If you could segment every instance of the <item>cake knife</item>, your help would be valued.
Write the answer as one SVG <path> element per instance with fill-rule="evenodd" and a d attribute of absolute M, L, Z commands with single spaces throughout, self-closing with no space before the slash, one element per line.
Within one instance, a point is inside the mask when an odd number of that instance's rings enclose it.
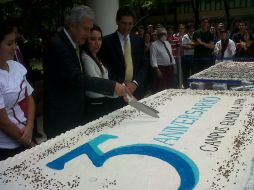
<path fill-rule="evenodd" d="M 159 118 L 158 113 L 160 113 L 156 110 L 142 103 L 137 101 L 134 97 L 127 94 L 127 97 L 126 95 L 128 102 L 128 104 L 133 107 L 137 109 L 137 110 L 142 112 L 150 116 L 157 118 Z"/>

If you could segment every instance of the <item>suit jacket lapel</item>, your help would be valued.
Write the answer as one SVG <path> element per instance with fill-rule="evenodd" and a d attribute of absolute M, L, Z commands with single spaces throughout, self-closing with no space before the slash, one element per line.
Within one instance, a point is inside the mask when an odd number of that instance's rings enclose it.
<path fill-rule="evenodd" d="M 122 48 L 119 37 L 118 36 L 117 32 L 115 32 L 114 35 L 114 43 L 113 44 L 115 45 L 115 49 L 117 54 L 118 55 L 120 60 L 121 60 L 122 65 L 124 65 L 124 57 L 123 53 Z"/>
<path fill-rule="evenodd" d="M 131 53 L 132 57 L 133 69 L 137 68 L 133 65 L 135 65 L 134 56 L 135 54 L 134 53 L 137 48 L 136 45 L 134 37 L 132 34 L 129 34 L 131 46 Z M 134 73 L 134 70 L 133 71 Z"/>
<path fill-rule="evenodd" d="M 79 59 L 76 53 L 76 51 L 69 39 L 66 35 L 64 31 L 63 30 L 59 32 L 59 36 L 62 38 L 63 42 L 67 45 L 70 50 L 70 52 L 73 56 L 74 58 L 75 56 L 75 63 L 78 67 L 80 70 L 81 71 Z"/>

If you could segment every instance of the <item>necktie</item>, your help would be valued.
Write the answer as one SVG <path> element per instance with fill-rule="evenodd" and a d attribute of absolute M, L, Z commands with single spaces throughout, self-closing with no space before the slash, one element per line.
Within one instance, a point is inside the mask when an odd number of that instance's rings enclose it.
<path fill-rule="evenodd" d="M 79 61 L 81 72 L 83 72 L 82 63 L 81 65 L 80 54 L 78 46 L 77 48 L 76 46 L 75 50 Z"/>
<path fill-rule="evenodd" d="M 162 42 L 169 56 L 170 60 L 171 64 L 172 62 L 172 57 L 170 52 L 167 47 L 165 42 L 164 41 Z"/>
<path fill-rule="evenodd" d="M 17 61 L 23 65 L 25 64 L 24 59 L 18 47 L 17 47 L 15 51 Z"/>
<path fill-rule="evenodd" d="M 133 77 L 133 65 L 131 53 L 131 47 L 129 41 L 127 37 L 125 37 L 124 40 L 124 53 L 125 69 L 125 81 L 127 82 L 131 82 Z"/>

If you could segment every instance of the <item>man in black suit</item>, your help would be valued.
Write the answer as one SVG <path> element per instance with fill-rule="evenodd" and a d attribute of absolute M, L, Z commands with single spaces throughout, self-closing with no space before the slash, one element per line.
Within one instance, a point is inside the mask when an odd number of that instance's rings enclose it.
<path fill-rule="evenodd" d="M 129 7 L 121 7 L 117 12 L 116 18 L 116 22 L 118 26 L 117 31 L 111 34 L 104 37 L 101 50 L 102 60 L 107 66 L 109 71 L 109 78 L 116 81 L 120 83 L 124 83 L 129 91 L 138 99 L 142 98 L 144 93 L 143 86 L 143 82 L 146 76 L 147 70 L 147 64 L 145 61 L 145 55 L 144 51 L 145 47 L 143 39 L 131 33 L 134 24 L 134 20 L 135 16 L 133 10 Z M 126 104 L 120 98 L 116 99 L 117 108 L 121 107 Z"/>
<path fill-rule="evenodd" d="M 85 112 L 85 90 L 92 91 L 107 95 L 111 95 L 116 94 L 122 97 L 125 93 L 125 86 L 114 81 L 97 78 L 88 77 L 83 71 L 84 69 L 80 61 L 79 46 L 84 44 L 90 32 L 91 27 L 93 26 L 94 14 L 93 10 L 89 7 L 85 6 L 77 6 L 72 9 L 70 13 L 65 19 L 65 27 L 53 37 L 46 50 L 44 56 L 44 92 L 44 129 L 48 137 L 51 138 L 73 128 L 83 124 Z"/>

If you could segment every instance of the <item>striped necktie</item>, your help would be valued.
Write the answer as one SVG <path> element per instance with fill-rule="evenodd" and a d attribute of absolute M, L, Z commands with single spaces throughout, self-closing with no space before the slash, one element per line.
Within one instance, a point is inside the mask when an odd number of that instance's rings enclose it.
<path fill-rule="evenodd" d="M 75 50 L 79 61 L 81 72 L 83 72 L 83 70 L 80 58 L 80 52 L 78 47 L 76 47 Z"/>
<path fill-rule="evenodd" d="M 125 81 L 127 82 L 131 82 L 133 78 L 133 65 L 131 53 L 131 48 L 130 43 L 127 37 L 125 37 L 124 40 L 124 53 L 125 69 Z"/>
<path fill-rule="evenodd" d="M 170 63 L 172 63 L 172 57 L 170 52 L 166 45 L 165 41 L 162 42 L 165 48 L 168 55 L 170 59 Z"/>

